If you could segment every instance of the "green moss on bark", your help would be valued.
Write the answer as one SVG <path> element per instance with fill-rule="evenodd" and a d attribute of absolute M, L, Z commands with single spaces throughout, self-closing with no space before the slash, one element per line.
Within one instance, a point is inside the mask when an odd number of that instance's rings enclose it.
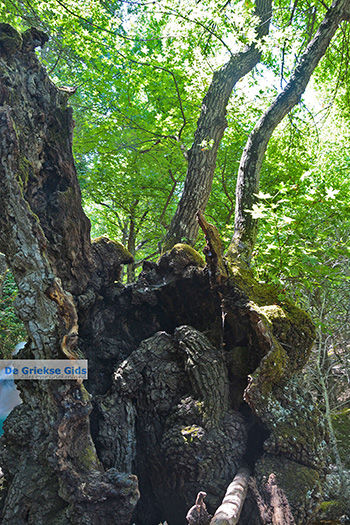
<path fill-rule="evenodd" d="M 129 251 L 120 242 L 112 240 L 105 236 L 100 236 L 92 240 L 92 245 L 104 245 L 113 249 L 113 253 L 118 260 L 119 264 L 125 264 L 133 262 L 133 257 Z"/>
<path fill-rule="evenodd" d="M 309 315 L 290 300 L 282 295 L 280 290 L 273 286 L 259 282 L 255 279 L 251 270 L 234 264 L 230 264 L 229 269 L 230 279 L 235 285 L 241 293 L 245 295 L 247 303 L 260 315 L 265 322 L 267 327 L 271 328 L 272 333 L 283 347 L 286 353 L 290 359 L 289 362 L 293 370 L 300 369 L 306 362 L 310 354 L 312 344 L 315 338 L 315 327 Z M 283 353 L 279 352 L 284 359 Z"/>
<path fill-rule="evenodd" d="M 346 408 L 332 415 L 332 422 L 334 430 L 336 435 L 338 446 L 339 454 L 344 466 L 348 469 L 350 469 L 350 458 L 349 454 L 350 446 L 350 408 Z"/>
<path fill-rule="evenodd" d="M 172 248 L 171 253 L 177 256 L 183 254 L 185 254 L 190 261 L 193 261 L 194 265 L 201 267 L 205 267 L 205 262 L 203 258 L 195 249 L 188 245 L 183 243 L 178 243 Z"/>
<path fill-rule="evenodd" d="M 312 525 L 339 525 L 344 522 L 339 519 L 344 514 L 344 508 L 343 503 L 336 500 L 331 500 L 329 501 L 325 501 L 320 504 L 319 512 L 317 517 L 317 521 L 314 521 Z"/>

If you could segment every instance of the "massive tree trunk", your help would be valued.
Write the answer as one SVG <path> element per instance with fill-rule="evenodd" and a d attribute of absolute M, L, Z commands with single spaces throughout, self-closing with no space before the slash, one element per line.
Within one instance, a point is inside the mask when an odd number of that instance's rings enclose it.
<path fill-rule="evenodd" d="M 341 21 L 349 18 L 349 0 L 336 0 L 329 9 L 316 34 L 303 54 L 297 67 L 283 91 L 277 97 L 257 124 L 249 137 L 242 156 L 238 174 L 236 192 L 235 229 L 229 252 L 230 256 L 235 258 L 239 256 L 249 262 L 256 239 L 258 220 L 253 217 L 251 212 L 254 204 L 257 200 L 256 194 L 258 193 L 260 172 L 266 149 L 269 141 L 274 130 L 283 119 L 300 100 L 301 96 L 304 92 L 312 74 L 323 56 Z"/>
<path fill-rule="evenodd" d="M 255 475 L 240 517 L 241 525 L 269 523 L 268 516 L 293 514 L 296 524 L 307 524 L 315 512 L 321 493 L 327 445 L 322 417 L 309 395 L 299 386 L 299 372 L 308 358 L 315 331 L 308 316 L 288 301 L 281 302 L 275 292 L 257 283 L 248 271 L 225 263 L 216 230 L 199 215 L 199 221 L 207 238 L 206 262 L 189 246 L 177 245 L 156 263 L 145 263 L 138 281 L 127 287 L 118 282 L 121 265 L 131 263 L 131 255 L 120 245 L 103 238 L 90 242 L 88 219 L 84 216 L 71 150 L 72 116 L 67 104 L 68 92 L 57 89 L 50 81 L 34 54 L 34 46 L 45 44 L 45 35 L 32 29 L 21 36 L 8 25 L 0 25 L 0 199 L 0 250 L 4 252 L 19 287 L 17 310 L 27 329 L 29 340 L 20 358 L 62 358 L 83 355 L 89 362 L 89 379 L 82 385 L 74 381 L 18 381 L 23 403 L 9 415 L 1 442 L 0 464 L 6 479 L 0 500 L 1 524 L 83 524 L 154 525 L 166 519 L 170 525 L 184 524 L 186 513 L 200 490 L 206 491 L 209 513 L 214 514 L 231 482 L 244 463 Z"/>
<path fill-rule="evenodd" d="M 166 250 L 183 241 L 191 244 L 195 242 L 198 234 L 198 224 L 196 218 L 196 214 L 198 210 L 204 211 L 208 202 L 211 190 L 218 149 L 227 126 L 226 115 L 226 108 L 233 89 L 237 82 L 256 66 L 260 59 L 261 53 L 255 44 L 249 46 L 243 51 L 231 56 L 230 60 L 218 71 L 214 73 L 212 82 L 203 100 L 201 112 L 197 125 L 193 144 L 187 155 L 188 167 L 183 192 L 165 239 L 163 249 Z M 271 0 L 256 0 L 256 13 L 260 21 L 256 30 L 258 39 L 268 34 L 271 15 Z"/>
<path fill-rule="evenodd" d="M 6 24 L 0 24 L 1 96 L 0 121 L 1 138 L 0 147 L 1 170 L 0 199 L 0 250 L 5 253 L 19 289 L 18 312 L 26 327 L 30 340 L 20 357 L 48 359 L 76 356 L 78 324 L 77 298 L 83 305 L 102 282 L 102 272 L 98 270 L 89 235 L 89 222 L 81 209 L 80 194 L 71 151 L 72 113 L 67 106 L 67 93 L 59 91 L 49 80 L 34 53 L 34 47 L 44 44 L 47 37 L 36 30 L 28 30 L 22 36 Z M 98 458 L 90 432 L 89 415 L 92 409 L 89 395 L 84 387 L 76 382 L 24 382 L 19 384 L 23 403 L 14 410 L 8 423 L 1 463 L 9 488 L 2 512 L 2 523 L 87 523 L 108 522 L 118 512 L 124 522 L 130 518 L 138 497 L 136 477 L 103 467 Z"/>

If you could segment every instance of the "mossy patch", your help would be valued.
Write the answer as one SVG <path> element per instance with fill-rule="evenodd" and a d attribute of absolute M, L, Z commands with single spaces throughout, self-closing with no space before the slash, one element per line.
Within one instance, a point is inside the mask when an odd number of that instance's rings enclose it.
<path fill-rule="evenodd" d="M 334 430 L 336 435 L 338 446 L 339 453 L 342 461 L 344 465 L 347 469 L 350 469 L 350 457 L 349 453 L 350 449 L 350 408 L 346 408 L 339 412 L 332 415 L 332 422 Z"/>
<path fill-rule="evenodd" d="M 91 402 L 90 401 L 90 395 L 89 393 L 83 385 L 80 385 L 80 389 L 82 396 L 82 402 L 87 403 Z"/>
<path fill-rule="evenodd" d="M 25 189 L 28 183 L 30 175 L 33 171 L 33 169 L 32 165 L 28 159 L 24 156 L 20 158 L 20 160 L 18 168 L 18 181 L 21 185 L 23 189 Z"/>
<path fill-rule="evenodd" d="M 190 261 L 192 261 L 195 266 L 203 267 L 205 266 L 205 262 L 203 258 L 195 249 L 188 245 L 183 243 L 177 243 L 172 249 L 170 253 L 177 256 L 178 255 L 185 254 Z"/>
<path fill-rule="evenodd" d="M 331 525 L 337 525 L 341 523 L 340 518 L 344 513 L 344 507 L 343 503 L 336 500 L 331 500 L 329 501 L 325 501 L 320 504 L 320 508 L 317 521 L 314 522 L 314 524 Z"/>
<path fill-rule="evenodd" d="M 190 426 L 187 426 L 181 429 L 181 433 L 185 442 L 189 444 L 190 443 L 191 443 L 196 439 L 200 438 L 201 437 L 203 433 L 203 429 L 201 427 L 194 425 Z"/>
<path fill-rule="evenodd" d="M 272 329 L 272 333 L 278 340 L 284 348 L 291 359 L 291 364 L 293 369 L 300 369 L 307 362 L 315 336 L 315 327 L 309 315 L 303 310 L 287 298 L 283 296 L 277 288 L 264 283 L 260 283 L 255 279 L 251 270 L 247 268 L 243 268 L 237 265 L 231 264 L 229 266 L 230 279 L 241 293 L 245 296 L 246 303 L 251 305 L 262 317 Z"/>
<path fill-rule="evenodd" d="M 113 256 L 117 259 L 119 264 L 128 264 L 133 262 L 133 257 L 129 251 L 120 242 L 112 240 L 105 236 L 100 236 L 93 239 L 92 242 L 92 246 L 97 248 L 102 246 L 108 250 L 108 252 L 113 252 Z"/>
<path fill-rule="evenodd" d="M 244 292 L 247 297 L 255 302 L 260 306 L 274 304 L 279 304 L 278 295 L 278 291 L 276 288 L 266 284 L 259 283 L 255 278 L 251 269 L 234 264 L 230 262 L 228 265 L 228 269 L 230 278 L 238 288 Z"/>
<path fill-rule="evenodd" d="M 88 471 L 99 469 L 99 462 L 97 458 L 96 452 L 93 446 L 89 445 L 85 448 L 84 448 L 80 455 L 79 460 L 79 461 L 83 468 L 87 470 Z"/>
<path fill-rule="evenodd" d="M 289 299 L 285 297 L 277 287 L 265 283 L 261 283 L 256 280 L 251 269 L 241 267 L 237 265 L 229 264 L 230 277 L 239 289 L 243 291 L 249 300 L 254 302 L 260 307 L 264 307 L 266 317 L 270 319 L 273 323 L 282 319 L 285 323 L 286 320 L 292 321 L 303 328 L 307 328 L 311 332 L 313 338 L 315 332 L 313 323 L 310 317 L 306 312 L 296 305 Z"/>
<path fill-rule="evenodd" d="M 270 352 L 265 356 L 262 359 L 259 367 L 254 374 L 252 374 L 253 382 L 256 376 L 261 384 L 261 393 L 265 396 L 269 394 L 275 384 L 280 382 L 284 377 L 288 368 L 289 362 L 288 356 L 285 350 L 276 342 L 275 342 Z"/>

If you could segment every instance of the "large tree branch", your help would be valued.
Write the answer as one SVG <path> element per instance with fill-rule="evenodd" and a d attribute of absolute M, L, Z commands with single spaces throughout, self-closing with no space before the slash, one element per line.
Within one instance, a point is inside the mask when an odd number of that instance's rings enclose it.
<path fill-rule="evenodd" d="M 290 80 L 282 92 L 277 97 L 255 127 L 249 137 L 241 159 L 238 175 L 236 195 L 235 230 L 229 250 L 229 254 L 234 257 L 241 256 L 249 262 L 256 239 L 258 220 L 254 219 L 251 212 L 253 205 L 256 201 L 256 193 L 258 192 L 260 171 L 266 149 L 272 134 L 276 127 L 295 105 L 299 102 L 312 74 L 326 50 L 340 23 L 349 16 L 349 0 L 336 0 L 328 11 L 315 36 L 306 49 Z"/>
<path fill-rule="evenodd" d="M 261 53 L 255 44 L 249 46 L 243 51 L 231 56 L 230 60 L 218 71 L 214 73 L 212 82 L 203 100 L 201 113 L 198 121 L 193 144 L 188 153 L 188 167 L 184 190 L 164 242 L 164 249 L 168 249 L 184 238 L 191 243 L 195 242 L 198 231 L 198 224 L 196 220 L 196 212 L 205 210 L 210 194 L 215 167 L 218 149 L 227 126 L 226 115 L 226 110 L 229 99 L 235 84 L 250 71 L 260 61 Z M 256 0 L 256 13 L 260 19 L 260 23 L 257 29 L 258 38 L 262 38 L 268 33 L 271 14 L 271 0 Z"/>

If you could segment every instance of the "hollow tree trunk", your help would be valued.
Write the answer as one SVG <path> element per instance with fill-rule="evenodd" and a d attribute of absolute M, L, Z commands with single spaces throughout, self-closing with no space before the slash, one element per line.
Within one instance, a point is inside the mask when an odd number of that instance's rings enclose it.
<path fill-rule="evenodd" d="M 265 113 L 254 129 L 249 137 L 242 156 L 238 174 L 236 192 L 235 226 L 234 235 L 228 253 L 235 258 L 239 256 L 249 262 L 255 242 L 257 233 L 258 220 L 253 217 L 251 212 L 254 204 L 257 200 L 256 195 L 259 189 L 260 171 L 268 143 L 274 130 L 283 119 L 300 100 L 301 96 L 304 92 L 312 74 L 323 56 L 341 21 L 349 18 L 349 0 L 336 0 L 329 9 L 316 34 L 305 50 L 295 71 L 285 87 Z"/>
<path fill-rule="evenodd" d="M 218 149 L 227 126 L 226 115 L 226 108 L 233 89 L 237 82 L 256 66 L 260 59 L 261 53 L 255 45 L 251 45 L 241 52 L 231 56 L 230 60 L 218 71 L 214 73 L 212 82 L 203 100 L 201 112 L 197 125 L 193 144 L 188 153 L 188 166 L 183 193 L 180 200 L 163 244 L 163 250 L 171 249 L 176 243 L 183 242 L 194 243 L 198 233 L 198 224 L 196 218 L 196 214 L 198 210 L 204 211 L 210 196 Z M 256 13 L 260 20 L 256 35 L 260 38 L 268 34 L 271 14 L 271 0 L 256 0 Z"/>
<path fill-rule="evenodd" d="M 273 291 L 258 284 L 247 271 L 225 264 L 215 229 L 199 217 L 208 241 L 206 266 L 199 254 L 187 245 L 177 245 L 156 263 L 145 263 L 138 281 L 126 287 L 117 282 L 122 264 L 132 262 L 128 250 L 104 237 L 90 243 L 89 223 L 82 210 L 71 150 L 72 112 L 66 107 L 67 95 L 50 82 L 32 49 L 46 40 L 44 35 L 32 29 L 21 36 L 6 24 L 0 26 L 0 200 L 0 250 L 5 253 L 20 290 L 16 308 L 27 329 L 29 342 L 21 353 L 22 358 L 60 358 L 82 354 L 89 362 L 89 378 L 83 386 L 75 382 L 18 381 L 23 403 L 14 409 L 4 424 L 5 432 L 1 439 L 0 464 L 7 479 L 0 500 L 1 524 L 6 525 L 123 524 L 151 525 L 167 520 L 170 525 L 181 525 L 199 490 L 207 492 L 208 511 L 213 515 L 242 463 L 247 463 L 255 476 L 257 492 L 249 491 L 240 519 L 240 524 L 265 523 L 260 508 L 269 510 L 272 505 L 271 491 L 263 489 L 272 472 L 279 500 L 287 498 L 297 524 L 306 524 L 317 506 L 327 448 L 322 417 L 308 395 L 298 387 L 298 374 L 308 357 L 315 331 L 309 317 L 288 301 L 281 302 Z"/>

